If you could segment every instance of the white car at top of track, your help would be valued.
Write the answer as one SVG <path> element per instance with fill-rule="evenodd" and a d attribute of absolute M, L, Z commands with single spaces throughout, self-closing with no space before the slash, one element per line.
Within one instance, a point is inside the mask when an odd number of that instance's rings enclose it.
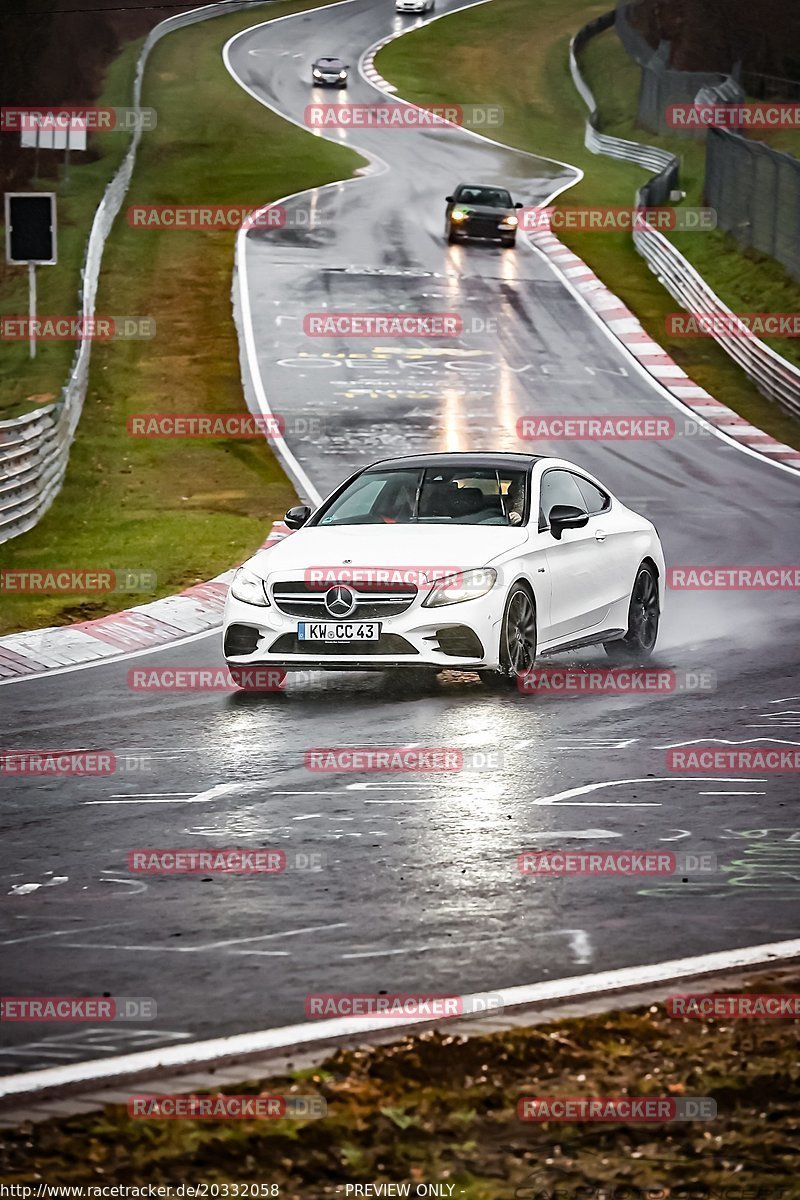
<path fill-rule="evenodd" d="M 290 670 L 457 669 L 478 671 L 488 683 L 512 682 L 532 668 L 538 656 L 601 643 L 612 660 L 639 662 L 650 656 L 656 643 L 665 590 L 665 563 L 659 536 L 651 522 L 622 504 L 605 485 L 582 468 L 562 459 L 515 453 L 452 453 L 423 455 L 380 461 L 350 476 L 314 512 L 302 505 L 286 513 L 286 525 L 297 532 L 246 561 L 233 578 L 224 613 L 224 654 L 230 668 L 273 666 Z"/>

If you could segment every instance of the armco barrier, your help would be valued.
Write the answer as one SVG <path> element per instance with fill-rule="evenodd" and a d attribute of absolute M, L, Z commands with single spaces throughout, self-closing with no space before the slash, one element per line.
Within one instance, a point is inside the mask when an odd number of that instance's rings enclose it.
<path fill-rule="evenodd" d="M 597 129 L 597 105 L 594 95 L 581 74 L 576 55 L 590 38 L 614 25 L 616 15 L 613 11 L 602 15 L 582 28 L 571 40 L 569 53 L 571 74 L 577 90 L 589 109 L 585 133 L 585 146 L 592 152 L 631 162 L 656 173 L 637 193 L 636 205 L 648 207 L 664 203 L 679 181 L 679 162 L 675 156 L 666 151 L 600 133 Z M 645 226 L 632 234 L 636 248 L 660 282 L 683 308 L 689 311 L 727 319 L 733 314 L 667 237 L 651 226 Z M 749 376 L 761 392 L 795 415 L 800 416 L 800 369 L 777 353 L 754 335 L 734 336 L 714 331 L 714 338 Z"/>
<path fill-rule="evenodd" d="M 38 522 L 61 489 L 66 472 L 70 448 L 81 414 L 86 393 L 92 339 L 82 338 L 79 342 L 68 379 L 58 402 L 10 420 L 0 421 L 0 544 L 25 532 Z M 86 321 L 94 315 L 101 260 L 107 237 L 124 199 L 132 174 L 141 131 L 136 128 L 124 160 L 109 183 L 94 216 L 84 259 L 79 300 L 81 314 Z M 150 51 L 165 36 L 175 30 L 220 15 L 261 5 L 268 0 L 218 0 L 212 4 L 167 18 L 152 29 L 146 39 L 137 64 L 133 93 L 133 108 L 140 109 L 143 74 Z"/>

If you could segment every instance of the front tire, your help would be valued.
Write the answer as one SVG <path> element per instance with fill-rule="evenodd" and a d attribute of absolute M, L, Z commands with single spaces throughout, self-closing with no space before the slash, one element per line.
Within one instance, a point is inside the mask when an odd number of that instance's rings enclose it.
<path fill-rule="evenodd" d="M 637 573 L 630 600 L 627 631 L 624 638 L 604 643 L 604 648 L 608 657 L 615 661 L 633 663 L 645 661 L 651 656 L 657 640 L 660 617 L 658 578 L 651 564 L 643 563 Z"/>
<path fill-rule="evenodd" d="M 519 677 L 532 669 L 535 664 L 537 651 L 536 609 L 532 595 L 524 585 L 517 583 L 512 588 L 507 599 L 500 634 L 500 670 L 493 672 L 481 672 L 482 681 L 494 689 L 517 686 Z"/>
<path fill-rule="evenodd" d="M 509 238 L 507 237 L 501 239 L 501 246 L 508 248 L 514 248 L 516 243 L 516 235 Z"/>

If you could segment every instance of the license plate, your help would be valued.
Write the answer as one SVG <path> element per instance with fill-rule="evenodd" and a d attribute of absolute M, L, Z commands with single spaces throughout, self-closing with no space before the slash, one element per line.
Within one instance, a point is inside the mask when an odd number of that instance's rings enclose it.
<path fill-rule="evenodd" d="M 372 641 L 379 641 L 381 626 L 379 622 L 368 622 L 347 621 L 343 622 L 298 622 L 297 636 L 299 640 L 337 642 Z"/>

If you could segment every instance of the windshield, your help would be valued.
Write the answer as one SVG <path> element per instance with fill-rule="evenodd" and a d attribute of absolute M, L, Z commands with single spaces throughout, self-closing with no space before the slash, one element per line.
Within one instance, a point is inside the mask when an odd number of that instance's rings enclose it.
<path fill-rule="evenodd" d="M 365 524 L 430 524 L 521 525 L 526 515 L 526 474 L 524 470 L 486 467 L 460 469 L 406 468 L 368 471 L 360 475 L 313 518 L 311 524 L 322 526 Z"/>
<path fill-rule="evenodd" d="M 465 204 L 470 203 L 483 206 L 507 208 L 514 207 L 508 190 L 483 187 L 466 186 L 459 189 L 456 198 L 459 203 Z"/>

